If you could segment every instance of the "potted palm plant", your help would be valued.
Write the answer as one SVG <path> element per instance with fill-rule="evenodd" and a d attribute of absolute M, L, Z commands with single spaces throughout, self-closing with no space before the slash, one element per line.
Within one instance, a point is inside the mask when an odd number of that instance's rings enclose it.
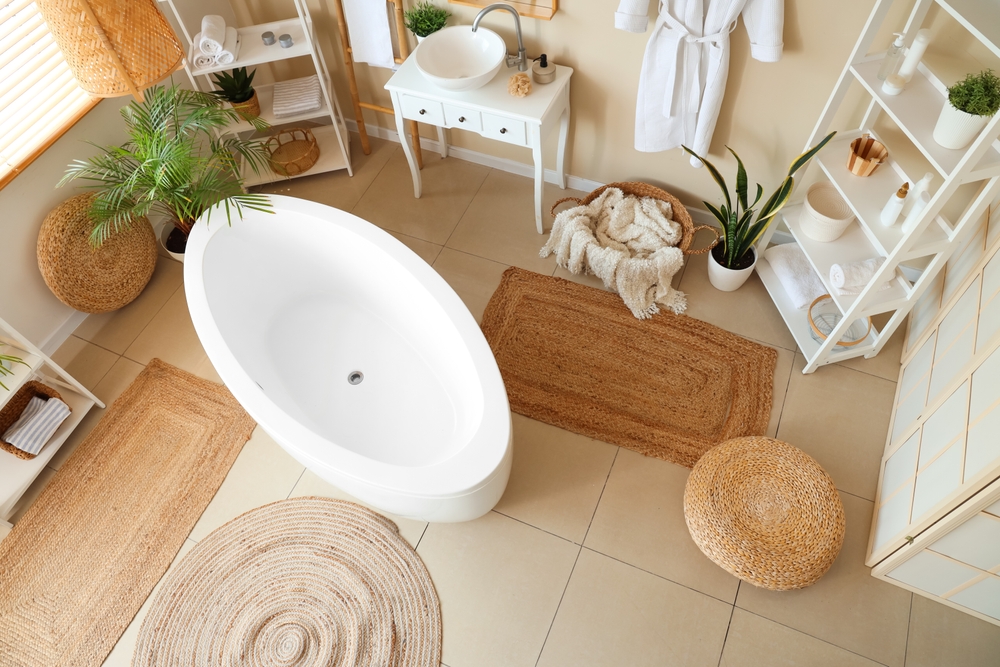
<path fill-rule="evenodd" d="M 990 70 L 984 70 L 977 75 L 969 74 L 963 80 L 948 88 L 948 96 L 943 106 L 933 133 L 934 140 L 943 147 L 956 150 L 963 149 L 977 136 L 993 115 L 1000 111 L 1000 78 Z"/>
<path fill-rule="evenodd" d="M 231 73 L 220 72 L 213 75 L 214 81 L 219 89 L 211 93 L 227 102 L 239 113 L 245 118 L 260 117 L 261 110 L 259 100 L 256 92 L 252 85 L 256 70 L 252 71 L 248 75 L 246 67 L 233 69 Z"/>
<path fill-rule="evenodd" d="M 73 161 L 59 185 L 78 179 L 90 182 L 88 187 L 96 191 L 89 213 L 94 224 L 91 241 L 97 247 L 116 232 L 142 220 L 151 213 L 164 214 L 172 225 L 164 228 L 164 246 L 181 262 L 189 233 L 200 216 L 217 204 L 224 203 L 227 221 L 231 223 L 233 211 L 241 218 L 244 209 L 272 211 L 267 195 L 244 192 L 240 159 L 257 174 L 269 166 L 269 154 L 261 141 L 217 134 L 228 125 L 244 120 L 238 111 L 225 107 L 221 99 L 208 93 L 174 87 L 154 86 L 146 91 L 143 102 L 132 102 L 121 110 L 130 140 L 121 146 L 107 146 L 91 159 Z M 268 124 L 259 117 L 248 120 L 257 131 L 267 130 Z"/>
<path fill-rule="evenodd" d="M 723 192 L 725 203 L 717 207 L 707 202 L 702 202 L 720 223 L 722 230 L 719 243 L 710 251 L 708 261 L 709 279 L 713 286 L 722 291 L 734 291 L 744 283 L 754 268 L 758 257 L 755 245 L 776 215 L 788 200 L 794 185 L 793 174 L 804 165 L 832 139 L 836 132 L 831 132 L 815 146 L 796 158 L 791 164 L 784 180 L 759 209 L 755 208 L 762 198 L 763 189 L 760 184 L 756 184 L 756 197 L 751 204 L 748 198 L 748 180 L 746 171 L 740 158 L 731 148 L 727 147 L 737 160 L 736 197 L 734 202 L 725 179 L 713 164 L 687 147 L 682 147 L 705 166 Z"/>
<path fill-rule="evenodd" d="M 445 27 L 447 20 L 451 15 L 448 11 L 440 8 L 428 1 L 424 0 L 405 12 L 404 17 L 407 28 L 417 37 L 418 43 L 431 34 Z"/>

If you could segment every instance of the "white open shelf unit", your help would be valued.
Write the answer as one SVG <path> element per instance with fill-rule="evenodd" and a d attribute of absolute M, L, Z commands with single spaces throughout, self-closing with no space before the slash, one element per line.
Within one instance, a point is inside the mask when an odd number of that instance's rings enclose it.
<path fill-rule="evenodd" d="M 6 322 L 0 318 L 0 353 L 21 358 L 28 366 L 15 363 L 10 366 L 14 374 L 0 377 L 7 390 L 0 388 L 0 409 L 4 408 L 17 391 L 31 380 L 36 380 L 57 389 L 64 402 L 70 407 L 71 413 L 41 450 L 37 456 L 31 459 L 21 459 L 8 452 L 0 450 L 0 520 L 6 522 L 17 509 L 19 500 L 95 404 L 103 408 L 105 404 Z"/>
<path fill-rule="evenodd" d="M 315 29 L 306 0 L 292 0 L 298 16 L 282 20 L 237 28 L 241 44 L 238 56 L 232 64 L 198 68 L 194 67 L 195 46 L 190 32 L 175 4 L 190 2 L 194 0 L 159 0 L 170 8 L 188 46 L 188 55 L 183 65 L 195 89 L 210 91 L 216 89 L 211 74 L 243 67 L 250 67 L 295 58 L 310 57 L 321 88 L 321 105 L 319 109 L 286 117 L 275 117 L 273 108 L 275 83 L 254 83 L 261 109 L 261 117 L 272 126 L 307 123 L 317 142 L 320 152 L 319 160 L 311 169 L 291 177 L 305 176 L 343 169 L 353 176 L 349 147 L 350 136 L 337 100 L 332 89 L 330 74 L 316 38 Z M 257 175 L 244 163 L 243 173 L 247 187 L 289 178 L 271 170 Z M 292 47 L 284 48 L 277 43 L 265 46 L 260 35 L 269 31 L 278 36 L 288 34 L 293 40 Z M 248 122 L 239 122 L 227 128 L 227 133 L 248 134 L 255 132 Z"/>
<path fill-rule="evenodd" d="M 866 25 L 806 145 L 811 147 L 827 134 L 853 82 L 861 85 L 871 99 L 858 128 L 838 134 L 805 169 L 812 169 L 814 164 L 850 206 L 856 218 L 841 237 L 830 243 L 817 242 L 804 234 L 799 222 L 803 192 L 793 191 L 792 202 L 779 215 L 833 299 L 843 317 L 827 340 L 814 339 L 805 310 L 794 309 L 778 278 L 764 259 L 757 263 L 757 272 L 806 358 L 805 373 L 814 372 L 819 366 L 860 356 L 871 357 L 878 354 L 973 226 L 1000 193 L 1000 114 L 995 115 L 977 139 L 964 150 L 952 150 L 941 147 L 931 137 L 940 111 L 946 100 L 946 87 L 923 62 L 900 96 L 884 96 L 877 75 L 884 53 L 867 54 L 894 0 L 878 0 Z M 909 148 L 885 139 L 890 158 L 869 177 L 857 177 L 847 169 L 850 142 L 865 133 L 879 138 L 873 128 L 883 114 L 902 131 L 898 141 L 909 142 L 936 173 L 930 189 L 931 201 L 912 230 L 905 234 L 900 223 L 887 228 L 878 221 L 881 210 L 892 194 L 906 181 L 913 185 L 923 174 L 908 174 L 893 156 L 896 149 Z M 935 1 L 1000 57 L 1000 15 L 986 10 L 977 0 L 916 0 L 905 29 L 909 43 Z M 829 282 L 830 265 L 861 261 L 880 256 L 887 260 L 859 296 L 841 296 Z M 880 329 L 873 327 L 867 341 L 849 347 L 836 345 L 853 321 L 891 311 L 892 315 Z M 908 281 L 897 267 L 917 263 L 923 270 L 914 282 Z M 758 246 L 766 250 L 778 225 L 771 225 Z M 942 211 L 953 209 L 957 202 L 962 212 L 950 220 Z M 874 287 L 892 280 L 892 288 L 881 292 Z M 966 190 L 956 197 L 961 186 Z M 969 197 L 970 184 L 975 192 Z"/>

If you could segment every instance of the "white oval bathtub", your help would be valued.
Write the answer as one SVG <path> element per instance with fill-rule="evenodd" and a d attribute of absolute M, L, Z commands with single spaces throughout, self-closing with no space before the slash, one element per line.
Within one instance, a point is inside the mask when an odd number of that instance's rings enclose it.
<path fill-rule="evenodd" d="M 394 237 L 356 216 L 324 205 L 283 196 L 271 196 L 276 214 L 249 211 L 229 227 L 221 210 L 195 226 L 187 245 L 184 278 L 188 306 L 199 338 L 223 381 L 251 416 L 297 460 L 325 480 L 377 508 L 406 517 L 430 521 L 467 521 L 487 513 L 502 496 L 511 469 L 511 420 L 505 389 L 491 350 L 471 314 L 449 285 L 426 263 Z"/>

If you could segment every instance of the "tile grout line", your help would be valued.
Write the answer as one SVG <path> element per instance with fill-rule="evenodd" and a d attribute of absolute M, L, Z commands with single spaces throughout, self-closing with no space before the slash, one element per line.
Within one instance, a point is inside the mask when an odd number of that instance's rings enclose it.
<path fill-rule="evenodd" d="M 736 595 L 733 603 L 731 607 L 731 612 L 726 631 L 720 652 L 719 660 L 716 667 L 722 667 L 722 662 L 728 640 L 728 635 L 730 631 L 733 618 L 736 606 L 735 607 L 735 602 L 738 597 L 739 591 L 743 581 L 739 581 L 738 583 Z"/>
<path fill-rule="evenodd" d="M 291 498 L 291 495 L 295 490 L 301 481 L 305 474 L 308 469 L 303 465 L 303 469 L 296 481 L 286 496 L 286 500 Z M 244 447 L 246 444 L 244 442 Z"/>
<path fill-rule="evenodd" d="M 424 527 L 419 538 L 418 538 L 417 542 L 413 547 L 414 552 L 416 552 L 419 546 L 429 527 L 429 522 L 426 522 Z"/>
<path fill-rule="evenodd" d="M 121 354 L 121 358 L 127 359 L 145 367 L 146 364 L 130 357 L 125 356 L 128 351 L 148 328 L 156 317 L 176 294 L 180 290 L 184 289 L 183 277 L 179 286 L 172 292 L 170 294 L 161 306 L 149 319 L 145 325 L 126 347 L 125 351 Z"/>
<path fill-rule="evenodd" d="M 592 525 L 594 519 L 598 510 L 609 480 L 618 456 L 621 450 L 621 446 L 617 446 L 616 450 L 607 474 L 599 496 L 590 520 L 587 529 L 581 542 L 581 546 L 585 543 Z"/>
<path fill-rule="evenodd" d="M 525 521 L 499 511 L 492 508 L 491 512 L 512 520 L 528 527 L 550 535 L 568 543 L 578 546 L 582 546 L 582 543 L 578 543 L 575 541 L 534 525 Z"/>
<path fill-rule="evenodd" d="M 544 639 L 535 662 L 535 667 L 538 667 L 541 657 L 544 652 L 544 648 L 550 635 L 562 603 L 576 567 L 583 550 L 583 546 L 579 546 L 578 552 L 565 584 L 558 603 L 551 620 Z"/>
<path fill-rule="evenodd" d="M 401 150 L 398 145 L 390 154 L 388 159 L 383 164 L 373 178 L 369 184 L 360 195 L 357 200 L 348 212 L 353 214 L 354 211 L 375 182 L 379 176 L 389 163 L 397 150 Z M 360 134 L 359 137 L 360 142 Z"/>
<path fill-rule="evenodd" d="M 442 248 L 449 248 L 448 244 L 453 236 L 455 231 L 459 226 L 478 195 L 481 191 L 484 184 L 494 170 L 493 168 L 488 168 L 486 175 L 467 205 L 450 233 L 448 237 L 442 245 Z"/>

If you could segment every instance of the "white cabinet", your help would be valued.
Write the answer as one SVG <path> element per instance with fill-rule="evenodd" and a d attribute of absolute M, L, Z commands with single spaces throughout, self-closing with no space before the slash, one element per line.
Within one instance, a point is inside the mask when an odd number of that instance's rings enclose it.
<path fill-rule="evenodd" d="M 920 299 L 929 294 L 932 299 L 951 298 L 956 285 L 940 276 L 943 268 L 977 262 L 973 249 L 978 241 L 969 235 L 1000 190 L 1000 114 L 994 117 L 980 135 L 964 150 L 949 150 L 937 144 L 931 136 L 939 113 L 946 100 L 946 86 L 923 62 L 900 95 L 885 95 L 877 75 L 885 52 L 868 53 L 877 35 L 901 29 L 898 25 L 884 26 L 894 0 L 878 1 L 806 146 L 817 144 L 832 128 L 841 108 L 856 98 L 848 94 L 851 87 L 865 91 L 867 107 L 858 124 L 839 134 L 806 167 L 834 185 L 856 217 L 842 237 L 823 244 L 806 235 L 799 224 L 800 206 L 790 205 L 777 214 L 803 252 L 843 316 L 827 340 L 815 341 L 805 313 L 793 307 L 767 261 L 757 263 L 757 271 L 807 361 L 802 372 L 811 373 L 820 366 L 860 356 L 875 357 L 910 313 L 918 334 L 927 335 L 921 327 L 934 317 L 934 309 Z M 914 184 L 929 168 L 934 175 L 929 203 L 914 228 L 904 234 L 901 223 L 887 228 L 879 223 L 881 208 L 905 181 Z M 971 30 L 987 49 L 1000 56 L 1000 44 L 994 31 L 974 30 L 978 19 L 1000 23 L 996 18 L 986 19 L 976 1 L 916 0 L 904 29 L 910 42 L 935 3 Z M 861 295 L 840 296 L 829 280 L 830 265 L 877 258 L 886 260 Z M 857 177 L 846 168 L 852 141 L 866 133 L 884 142 L 890 152 L 887 161 L 868 177 Z M 949 382 L 948 374 L 965 361 L 970 343 L 967 330 L 958 325 L 950 364 L 929 380 L 931 393 L 939 390 Z M 873 328 L 867 339 L 852 347 L 835 345 L 855 320 L 891 313 L 886 322 Z M 759 244 L 766 248 L 777 225 L 771 225 Z M 880 290 L 876 287 L 889 280 L 892 289 Z M 880 137 L 875 127 L 886 128 L 886 137 Z M 800 183 L 810 183 L 809 176 L 799 176 Z M 792 202 L 802 198 L 798 188 Z M 914 153 L 917 160 L 901 159 Z M 908 274 L 896 269 L 907 266 Z"/>
<path fill-rule="evenodd" d="M 332 88 L 330 74 L 318 42 L 308 5 L 304 0 L 292 0 L 297 16 L 279 21 L 236 28 L 242 41 L 238 56 L 231 64 L 198 68 L 194 66 L 192 33 L 177 7 L 177 3 L 194 4 L 192 0 L 159 0 L 170 8 L 189 51 L 184 65 L 193 85 L 207 91 L 215 89 L 211 74 L 243 67 L 249 67 L 296 58 L 310 58 L 320 85 L 322 102 L 318 109 L 295 115 L 278 117 L 273 113 L 274 84 L 254 82 L 261 108 L 261 117 L 270 124 L 284 126 L 320 121 L 328 124 L 310 128 L 320 150 L 320 158 L 314 166 L 305 172 L 294 174 L 292 178 L 343 169 L 353 176 L 349 150 L 349 136 L 339 104 Z M 267 169 L 258 175 L 244 165 L 243 173 L 245 184 L 251 186 L 287 178 Z M 276 37 L 287 33 L 293 40 L 293 45 L 285 49 L 278 44 L 264 45 L 261 35 L 265 32 L 272 32 Z M 254 131 L 250 123 L 242 122 L 227 128 L 232 133 L 250 134 Z M 184 7 L 187 15 L 197 15 L 197 11 L 188 5 Z"/>

